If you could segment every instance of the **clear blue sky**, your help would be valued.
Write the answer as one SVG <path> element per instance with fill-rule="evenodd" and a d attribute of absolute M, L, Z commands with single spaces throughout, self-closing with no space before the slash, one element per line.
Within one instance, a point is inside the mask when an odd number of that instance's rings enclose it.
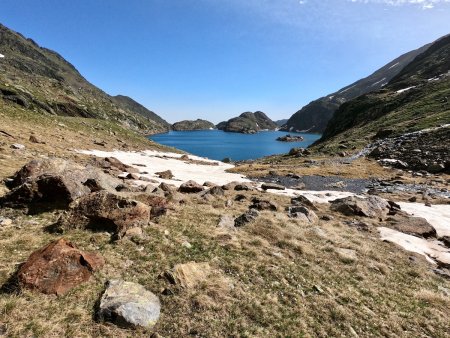
<path fill-rule="evenodd" d="M 41 45 L 59 52 L 69 61 L 91 82 L 112 95 L 121 94 L 130 96 L 171 122 L 183 119 L 204 118 L 217 122 L 237 115 L 244 111 L 262 110 L 274 119 L 287 118 L 310 101 L 334 91 L 372 72 L 404 52 L 417 48 L 450 32 L 450 0 L 127 0 L 1 0 L 0 22 L 32 39 Z"/>

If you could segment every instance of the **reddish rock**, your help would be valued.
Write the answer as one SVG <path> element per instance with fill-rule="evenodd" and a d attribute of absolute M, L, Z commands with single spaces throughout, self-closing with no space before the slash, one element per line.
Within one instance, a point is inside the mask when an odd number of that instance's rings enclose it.
<path fill-rule="evenodd" d="M 35 290 L 47 294 L 63 295 L 74 287 L 89 280 L 93 272 L 101 269 L 104 264 L 104 259 L 98 254 L 84 252 L 80 250 L 72 243 L 64 239 L 59 239 L 38 250 L 31 254 L 27 261 L 21 266 L 18 272 L 18 279 L 20 287 Z"/>
<path fill-rule="evenodd" d="M 180 192 L 185 193 L 196 193 L 200 192 L 204 190 L 204 187 L 196 182 L 192 180 L 189 180 L 181 185 L 179 189 Z"/>

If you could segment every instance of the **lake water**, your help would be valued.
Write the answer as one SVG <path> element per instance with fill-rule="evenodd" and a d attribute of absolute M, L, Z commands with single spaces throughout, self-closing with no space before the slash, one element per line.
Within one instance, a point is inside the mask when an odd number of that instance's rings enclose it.
<path fill-rule="evenodd" d="M 306 147 L 321 137 L 320 135 L 304 133 L 288 133 L 292 135 L 300 135 L 304 137 L 304 141 L 300 142 L 284 142 L 276 141 L 276 138 L 288 134 L 287 132 L 272 131 L 260 132 L 256 134 L 246 134 L 226 132 L 218 130 L 202 130 L 200 131 L 173 131 L 163 134 L 151 135 L 150 139 L 161 144 L 177 148 L 186 151 L 195 155 L 205 157 L 216 160 L 221 160 L 228 157 L 234 160 L 241 160 L 254 159 L 270 155 L 286 153 L 293 147 Z"/>

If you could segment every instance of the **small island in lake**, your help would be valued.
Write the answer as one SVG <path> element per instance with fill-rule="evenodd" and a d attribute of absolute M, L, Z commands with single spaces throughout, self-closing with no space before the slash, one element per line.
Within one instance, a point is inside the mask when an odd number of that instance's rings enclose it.
<path fill-rule="evenodd" d="M 260 131 L 267 130 L 276 130 L 277 126 L 266 114 L 260 111 L 254 112 L 256 113 L 248 112 L 243 113 L 239 116 L 231 119 L 220 123 L 217 126 L 218 129 L 228 132 L 234 132 L 248 134 L 254 134 Z"/>
<path fill-rule="evenodd" d="M 304 137 L 303 137 L 299 135 L 294 135 L 286 134 L 288 135 L 281 136 L 276 139 L 277 141 L 286 142 L 300 142 L 304 140 Z"/>
<path fill-rule="evenodd" d="M 176 131 L 185 131 L 202 130 L 206 130 L 215 129 L 215 125 L 211 122 L 206 120 L 198 119 L 196 120 L 185 120 L 178 122 L 177 122 L 172 125 L 172 129 Z"/>

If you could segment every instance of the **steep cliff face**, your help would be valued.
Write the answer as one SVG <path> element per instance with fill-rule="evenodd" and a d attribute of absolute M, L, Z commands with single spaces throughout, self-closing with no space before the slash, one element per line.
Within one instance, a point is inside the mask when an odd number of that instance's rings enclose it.
<path fill-rule="evenodd" d="M 90 83 L 67 61 L 61 56 L 55 52 L 39 46 L 33 40 L 28 39 L 0 24 L 0 53 L 4 56 L 0 58 L 0 98 L 4 104 L 14 104 L 39 113 L 100 119 L 114 121 L 126 127 L 142 133 L 151 133 L 160 132 L 168 129 L 169 124 L 156 115 L 130 99 L 116 98 L 110 96 Z"/>
<path fill-rule="evenodd" d="M 369 76 L 347 86 L 334 93 L 328 95 L 313 101 L 294 114 L 282 128 L 282 130 L 289 131 L 307 131 L 315 133 L 321 133 L 325 130 L 328 123 L 337 109 L 344 103 L 361 95 L 381 89 L 418 55 L 426 50 L 431 45 L 429 44 L 418 49 L 402 55 L 376 71 Z"/>

